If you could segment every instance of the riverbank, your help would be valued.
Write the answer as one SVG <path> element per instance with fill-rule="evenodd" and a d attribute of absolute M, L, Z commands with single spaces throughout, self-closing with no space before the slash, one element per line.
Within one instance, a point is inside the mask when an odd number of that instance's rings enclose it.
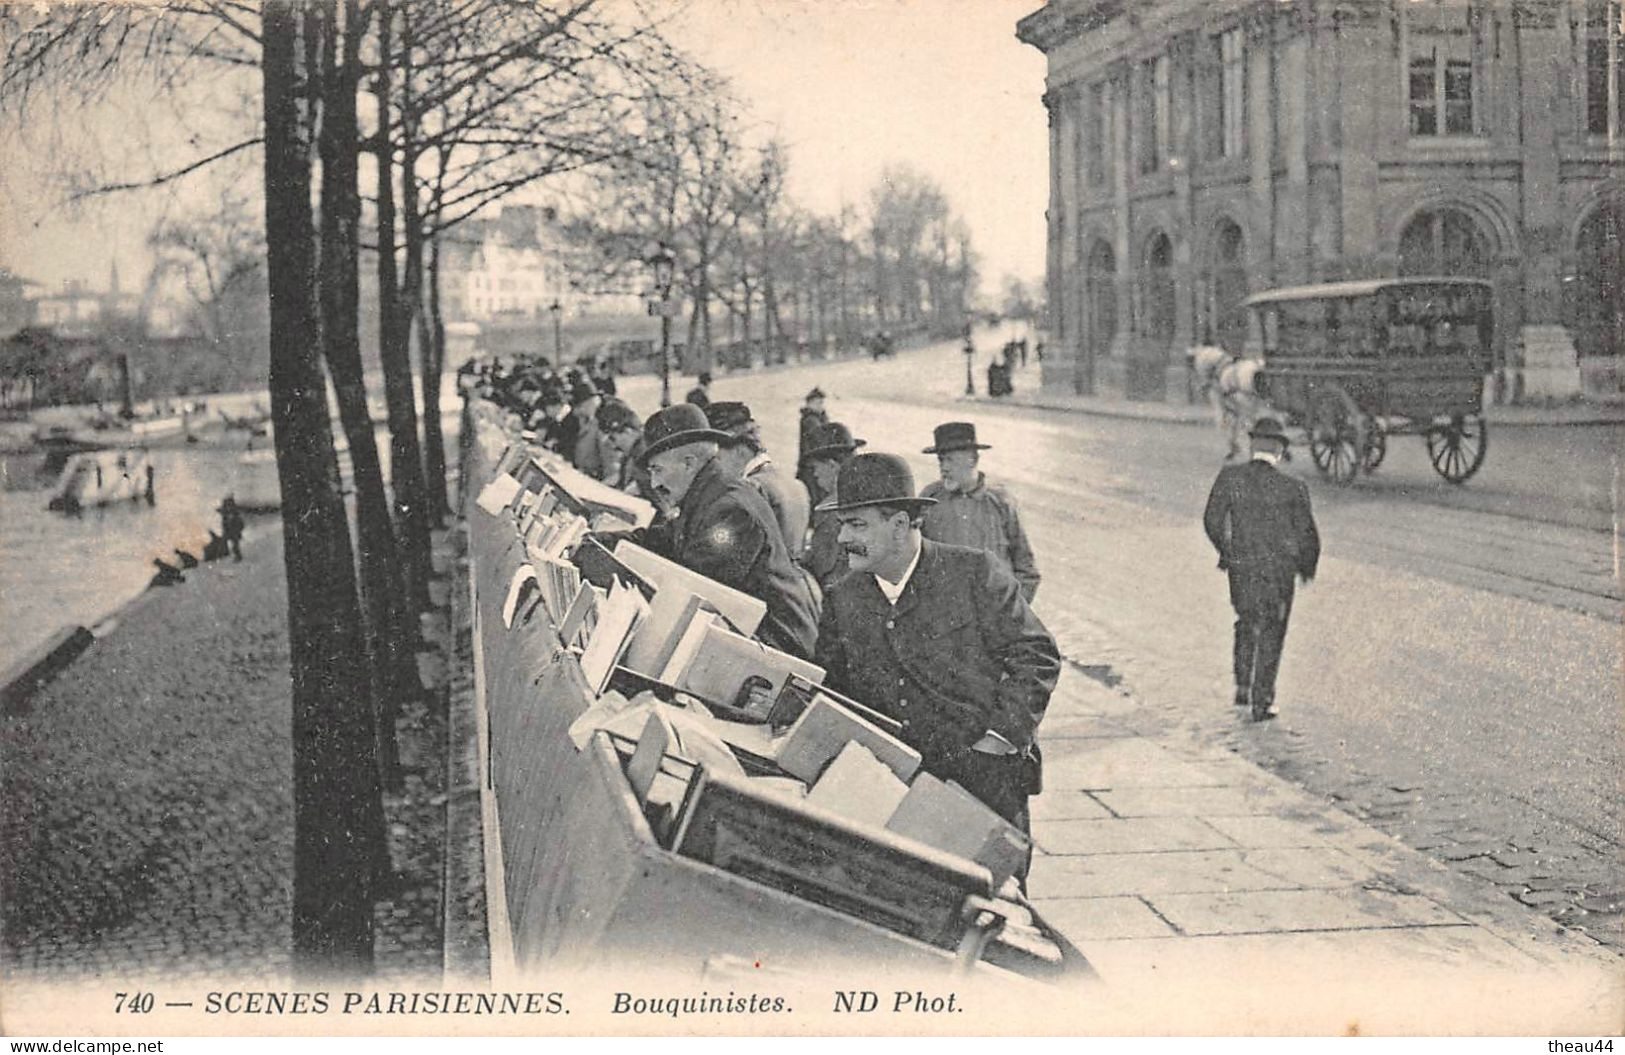
<path fill-rule="evenodd" d="M 245 547 L 244 562 L 217 562 L 189 571 L 185 584 L 144 593 L 102 624 L 95 645 L 34 698 L 29 713 L 5 718 L 0 749 L 0 905 L 4 914 L 0 973 L 9 978 L 70 980 L 90 974 L 285 977 L 289 970 L 293 829 L 286 595 L 281 532 L 271 523 Z M 377 907 L 379 974 L 385 977 L 437 976 L 440 959 L 439 910 L 443 717 L 424 699 L 407 701 L 399 724 L 404 775 L 402 794 L 385 797 L 396 876 L 392 896 Z"/>

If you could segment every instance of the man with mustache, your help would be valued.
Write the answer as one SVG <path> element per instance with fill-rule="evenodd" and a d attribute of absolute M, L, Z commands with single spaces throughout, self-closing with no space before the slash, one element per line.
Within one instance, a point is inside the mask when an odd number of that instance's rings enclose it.
<path fill-rule="evenodd" d="M 650 417 L 644 425 L 645 460 L 656 502 L 678 510 L 660 545 L 647 536 L 665 556 L 694 571 L 762 600 L 768 609 L 757 635 L 762 642 L 802 658 L 811 657 L 816 635 L 820 600 L 811 581 L 792 560 L 773 512 L 755 486 L 724 470 L 718 459 L 719 445 L 733 437 L 711 427 L 700 407 L 685 402 L 662 409 Z"/>
<path fill-rule="evenodd" d="M 902 739 L 920 751 L 926 771 L 957 783 L 1024 832 L 1029 830 L 1028 797 L 1039 788 L 1040 758 L 1034 736 L 1060 672 L 1056 642 L 1026 604 L 1014 575 L 987 551 L 922 540 L 919 521 L 933 500 L 917 497 L 907 464 L 894 454 L 857 453 L 839 471 L 836 488 L 840 540 L 852 571 L 827 591 L 814 661 L 825 668 L 828 685 L 902 722 Z"/>

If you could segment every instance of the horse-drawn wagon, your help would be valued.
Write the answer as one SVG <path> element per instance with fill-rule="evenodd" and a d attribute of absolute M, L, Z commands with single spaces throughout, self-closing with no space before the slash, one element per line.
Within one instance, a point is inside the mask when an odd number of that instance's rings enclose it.
<path fill-rule="evenodd" d="M 1419 277 L 1351 281 L 1280 289 L 1256 294 L 1247 299 L 1263 361 L 1255 381 L 1258 395 L 1293 423 L 1306 428 L 1311 456 L 1321 473 L 1341 483 L 1377 468 L 1384 459 L 1389 435 L 1422 435 L 1435 470 L 1450 483 L 1463 483 L 1481 467 L 1487 451 L 1487 431 L 1483 411 L 1484 382 L 1491 369 L 1493 332 L 1492 288 L 1486 281 L 1465 278 Z"/>

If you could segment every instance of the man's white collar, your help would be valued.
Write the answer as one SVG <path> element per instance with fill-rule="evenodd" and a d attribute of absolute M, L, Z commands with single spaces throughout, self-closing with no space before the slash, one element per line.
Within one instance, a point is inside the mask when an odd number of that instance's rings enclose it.
<path fill-rule="evenodd" d="M 895 585 L 889 582 L 878 574 L 873 577 L 890 604 L 895 605 L 901 594 L 911 578 L 918 564 L 924 543 L 917 545 L 914 556 Z"/>

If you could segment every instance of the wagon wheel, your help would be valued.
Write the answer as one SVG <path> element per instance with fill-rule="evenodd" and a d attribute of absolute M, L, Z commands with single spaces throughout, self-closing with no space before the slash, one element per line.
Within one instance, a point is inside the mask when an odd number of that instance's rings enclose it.
<path fill-rule="evenodd" d="M 1384 460 L 1386 453 L 1386 434 L 1381 425 L 1374 422 L 1369 426 L 1364 449 L 1363 468 L 1368 474 L 1376 470 Z"/>
<path fill-rule="evenodd" d="M 1482 415 L 1452 416 L 1449 422 L 1430 426 L 1424 435 L 1434 469 L 1447 481 L 1456 484 L 1462 484 L 1481 467 L 1487 452 L 1487 425 Z"/>
<path fill-rule="evenodd" d="M 1349 483 L 1359 471 L 1367 451 L 1367 424 L 1364 416 L 1348 394 L 1340 388 L 1332 388 L 1319 394 L 1314 401 L 1308 429 L 1311 455 L 1320 473 L 1339 483 Z"/>

